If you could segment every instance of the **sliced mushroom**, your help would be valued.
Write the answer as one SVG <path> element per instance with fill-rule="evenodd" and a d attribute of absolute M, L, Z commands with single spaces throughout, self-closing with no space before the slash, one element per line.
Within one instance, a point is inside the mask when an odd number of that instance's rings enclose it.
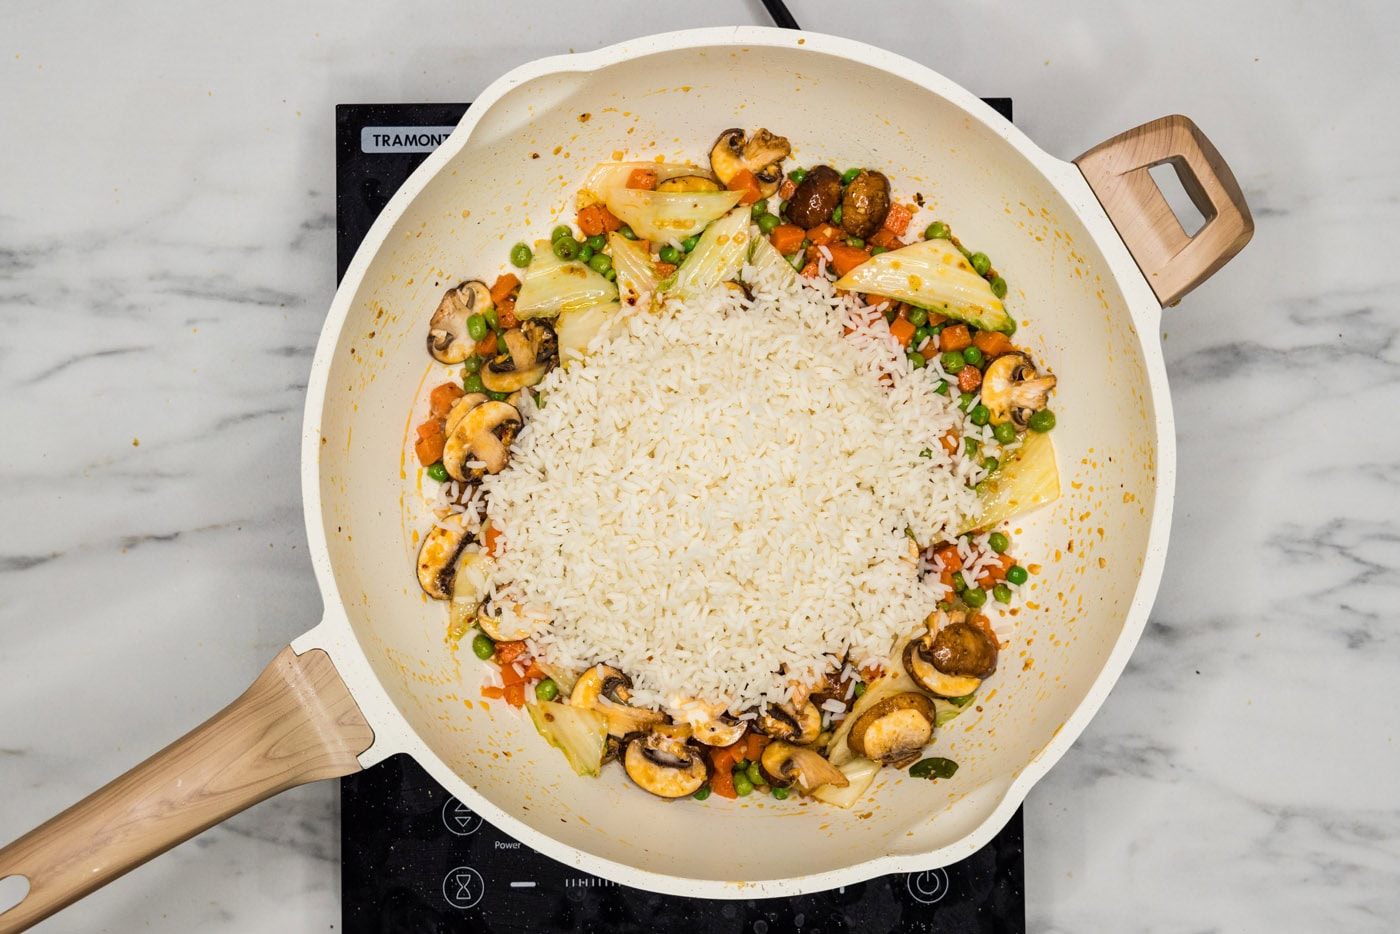
<path fill-rule="evenodd" d="M 465 514 L 456 513 L 445 517 L 425 535 L 417 557 L 417 569 L 418 579 L 424 592 L 435 599 L 444 600 L 450 599 L 458 560 L 471 539 L 465 524 Z"/>
<path fill-rule="evenodd" d="M 493 306 L 488 287 L 482 281 L 471 280 L 447 291 L 430 321 L 427 342 L 429 353 L 438 361 L 447 364 L 462 363 L 472 352 L 474 344 L 467 332 L 467 319 L 474 314 L 482 314 Z"/>
<path fill-rule="evenodd" d="M 621 737 L 646 730 L 664 721 L 664 715 L 657 711 L 629 706 L 632 681 L 623 673 L 610 665 L 598 664 L 586 671 L 577 681 L 569 699 L 571 705 L 599 711 L 607 719 L 609 734 Z"/>
<path fill-rule="evenodd" d="M 774 786 L 785 787 L 795 784 L 802 793 L 809 794 L 817 788 L 824 785 L 846 786 L 850 783 L 846 776 L 823 756 L 814 750 L 778 740 L 767 744 L 760 757 L 760 769 L 768 783 Z"/>
<path fill-rule="evenodd" d="M 809 701 L 799 708 L 790 704 L 770 705 L 761 713 L 756 722 L 759 729 L 771 738 L 800 745 L 804 745 L 815 741 L 822 731 L 821 712 L 815 705 Z"/>
<path fill-rule="evenodd" d="M 998 357 L 986 367 L 981 388 L 981 402 L 988 407 L 993 422 L 1011 421 L 1020 429 L 1027 429 L 1031 414 L 1046 407 L 1049 393 L 1057 385 L 1054 375 L 1040 376 L 1033 362 L 1024 354 L 1013 352 Z"/>
<path fill-rule="evenodd" d="M 489 399 L 484 393 L 468 393 L 457 400 L 446 416 L 444 428 L 444 434 L 450 436 L 465 415 L 475 407 Z"/>
<path fill-rule="evenodd" d="M 996 641 L 986 630 L 967 622 L 959 622 L 940 628 L 933 639 L 929 658 L 937 669 L 946 673 L 981 678 L 986 678 L 995 672 L 998 659 L 998 649 Z"/>
<path fill-rule="evenodd" d="M 655 191 L 674 192 L 719 191 L 722 186 L 713 179 L 703 175 L 693 174 L 674 177 L 660 182 L 656 187 Z"/>
<path fill-rule="evenodd" d="M 708 773 L 700 751 L 683 740 L 663 732 L 652 731 L 627 742 L 623 758 L 624 768 L 631 779 L 643 789 L 663 798 L 680 798 L 694 793 L 705 783 Z"/>
<path fill-rule="evenodd" d="M 852 725 L 847 737 L 848 747 L 858 755 L 896 767 L 902 767 L 917 760 L 922 750 L 932 739 L 936 713 L 933 701 L 923 694 L 915 692 L 902 692 L 883 699 L 863 712 Z"/>
<path fill-rule="evenodd" d="M 747 728 L 746 723 L 726 713 L 722 713 L 717 716 L 691 723 L 692 734 L 697 741 L 710 746 L 729 746 L 742 738 Z"/>
<path fill-rule="evenodd" d="M 558 360 L 558 340 L 553 328 L 545 322 L 531 319 L 514 328 L 507 329 L 502 335 L 508 351 L 497 356 L 483 366 L 479 375 L 485 388 L 493 392 L 512 393 L 539 383 Z"/>
<path fill-rule="evenodd" d="M 478 617 L 481 606 L 489 592 L 495 568 L 494 559 L 482 551 L 462 553 L 458 559 L 451 590 L 450 617 L 453 631 L 463 634 Z"/>
<path fill-rule="evenodd" d="M 932 635 L 930 634 L 920 639 L 912 640 L 906 645 L 903 655 L 903 664 L 910 677 L 922 688 L 939 697 L 948 698 L 964 697 L 975 692 L 981 685 L 981 678 L 951 674 L 940 671 L 931 661 Z"/>
<path fill-rule="evenodd" d="M 837 206 L 841 204 L 842 190 L 840 173 L 830 166 L 819 165 L 809 170 L 805 178 L 797 186 L 788 202 L 788 214 L 793 223 L 807 230 L 828 221 Z"/>
<path fill-rule="evenodd" d="M 477 617 L 477 623 L 485 634 L 495 641 L 518 641 L 528 638 L 534 634 L 539 625 L 539 620 L 521 612 L 517 605 L 503 606 L 494 603 L 496 613 L 482 612 Z"/>
<path fill-rule="evenodd" d="M 722 132 L 711 150 L 711 167 L 717 180 L 727 188 L 740 171 L 746 169 L 754 174 L 758 181 L 762 197 L 770 197 L 776 192 L 782 179 L 781 163 L 791 152 L 789 141 L 761 128 L 755 131 L 751 138 L 747 138 L 742 128 L 732 128 Z"/>
<path fill-rule="evenodd" d="M 509 458 L 509 446 L 522 421 L 519 412 L 507 403 L 494 400 L 489 400 L 475 406 L 465 413 L 447 439 L 442 457 L 443 466 L 451 476 L 460 481 L 476 482 L 485 474 L 496 474 L 505 468 Z M 467 464 L 474 460 L 483 466 L 468 468 Z"/>
<path fill-rule="evenodd" d="M 840 225 L 845 232 L 854 237 L 865 238 L 872 236 L 880 229 L 890 209 L 890 191 L 888 178 L 879 172 L 862 170 L 847 186 L 841 200 L 842 214 Z"/>

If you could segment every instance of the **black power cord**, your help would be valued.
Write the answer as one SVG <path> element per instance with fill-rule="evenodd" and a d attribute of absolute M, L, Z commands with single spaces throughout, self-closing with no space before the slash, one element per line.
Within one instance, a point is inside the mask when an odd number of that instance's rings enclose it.
<path fill-rule="evenodd" d="M 764 6 L 772 18 L 776 26 L 786 29 L 798 30 L 800 27 L 785 5 L 781 0 L 762 0 Z"/>

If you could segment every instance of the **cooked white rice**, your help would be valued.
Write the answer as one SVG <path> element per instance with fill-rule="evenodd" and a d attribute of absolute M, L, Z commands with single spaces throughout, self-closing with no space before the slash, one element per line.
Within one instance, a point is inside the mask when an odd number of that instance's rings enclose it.
<path fill-rule="evenodd" d="M 595 341 L 587 361 L 552 371 L 541 386 L 547 401 L 519 433 L 508 469 L 483 481 L 488 518 L 504 535 L 494 601 L 545 608 L 552 621 L 531 638 L 533 652 L 551 663 L 576 669 L 607 661 L 634 679 L 636 703 L 678 710 L 694 697 L 738 711 L 788 698 L 795 682 L 811 683 L 848 657 L 855 666 L 887 661 L 897 639 L 917 628 L 945 592 L 935 574 L 920 582 L 909 532 L 924 544 L 940 540 L 977 506 L 967 481 L 981 478 L 980 459 L 947 456 L 938 440 L 947 432 L 970 430 L 956 398 L 935 393 L 935 377 L 912 370 L 877 308 L 861 307 L 820 280 L 797 287 L 758 283 L 752 302 L 728 287 L 653 314 L 632 313 L 612 336 Z"/>

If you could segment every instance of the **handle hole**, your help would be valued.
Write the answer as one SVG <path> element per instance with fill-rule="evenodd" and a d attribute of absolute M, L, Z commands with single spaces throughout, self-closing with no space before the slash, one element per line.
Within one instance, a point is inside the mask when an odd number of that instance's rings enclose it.
<path fill-rule="evenodd" d="M 1185 185 L 1177 164 L 1171 159 L 1148 167 L 1148 171 L 1182 228 L 1187 237 L 1192 237 L 1203 227 L 1207 220 L 1196 200 Z"/>
<path fill-rule="evenodd" d="M 25 876 L 16 874 L 0 878 L 0 916 L 15 908 L 28 896 L 30 889 L 29 881 Z"/>

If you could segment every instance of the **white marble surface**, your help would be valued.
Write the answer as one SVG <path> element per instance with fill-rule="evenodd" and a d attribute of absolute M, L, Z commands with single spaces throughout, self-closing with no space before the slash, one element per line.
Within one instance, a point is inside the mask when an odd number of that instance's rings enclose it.
<path fill-rule="evenodd" d="M 1048 151 L 1065 159 L 1129 126 L 1172 111 L 1196 118 L 1233 165 L 1255 211 L 1256 240 L 1215 279 L 1164 315 L 1163 337 L 1179 431 L 1180 473 L 1171 549 L 1159 598 L 1134 660 L 1093 725 L 1027 801 L 1027 914 L 1032 931 L 1390 931 L 1400 925 L 1400 752 L 1394 739 L 1400 664 L 1400 463 L 1396 241 L 1400 241 L 1400 132 L 1395 121 L 1400 7 L 1385 3 L 941 4 L 852 17 L 850 4 L 792 0 L 802 25 L 883 45 L 931 65 L 979 94 L 1013 96 L 1019 124 Z M 318 619 L 319 597 L 306 554 L 297 469 L 300 414 L 311 354 L 334 284 L 333 108 L 336 102 L 469 99 L 501 71 L 532 58 L 676 27 L 768 21 L 757 1 L 700 5 L 519 3 L 511 16 L 444 3 L 101 4 L 11 1 L 0 15 L 0 752 L 0 842 L 17 836 L 169 741 L 238 694 L 279 648 Z M 336 790 L 326 783 L 286 794 L 228 821 L 53 918 L 44 931 L 316 931 L 339 927 Z"/>

